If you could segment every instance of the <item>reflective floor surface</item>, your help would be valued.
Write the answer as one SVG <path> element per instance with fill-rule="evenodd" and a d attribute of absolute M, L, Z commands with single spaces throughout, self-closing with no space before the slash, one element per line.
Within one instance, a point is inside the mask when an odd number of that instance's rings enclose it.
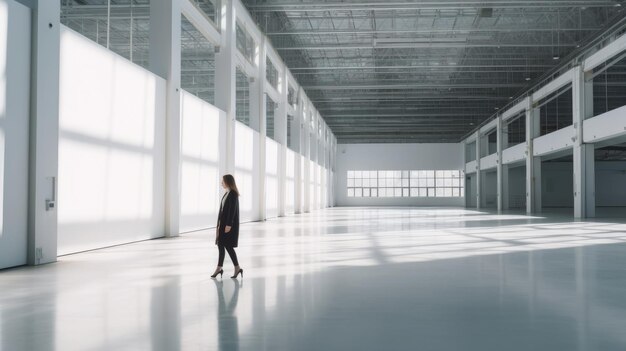
<path fill-rule="evenodd" d="M 218 257 L 211 231 L 187 234 L 179 238 L 148 241 L 62 257 L 57 264 L 0 271 L 0 350 L 168 350 L 452 350 L 502 351 L 529 350 L 626 350 L 626 224 L 618 219 L 575 221 L 563 216 L 533 217 L 512 213 L 503 215 L 452 208 L 334 208 L 257 223 L 242 224 L 238 253 L 245 272 L 245 279 L 231 280 L 232 268 L 228 257 L 224 279 L 209 279 Z"/>

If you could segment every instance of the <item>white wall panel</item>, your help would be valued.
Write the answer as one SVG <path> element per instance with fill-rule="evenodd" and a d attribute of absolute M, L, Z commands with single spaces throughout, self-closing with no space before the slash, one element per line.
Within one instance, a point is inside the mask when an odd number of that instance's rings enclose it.
<path fill-rule="evenodd" d="M 583 138 L 584 143 L 591 143 L 598 142 L 613 138 L 620 137 L 626 135 L 626 106 L 622 106 L 621 108 L 614 109 L 602 114 L 584 121 Z"/>
<path fill-rule="evenodd" d="M 479 163 L 475 160 L 474 160 L 467 163 L 466 164 L 464 168 L 465 168 L 465 172 L 468 174 L 477 172 L 478 164 Z"/>
<path fill-rule="evenodd" d="M 308 163 L 308 158 L 304 157 L 305 156 L 297 155 L 300 159 L 300 197 L 299 202 L 300 200 L 300 207 L 303 212 L 305 208 L 305 194 L 306 190 L 305 189 L 308 185 L 305 180 L 306 176 L 305 173 L 306 167 L 306 163 Z"/>
<path fill-rule="evenodd" d="M 317 198 L 315 190 L 316 190 L 315 182 L 316 176 L 316 163 L 313 161 L 309 161 L 309 185 L 308 183 L 309 189 L 309 209 L 312 210 L 316 209 L 316 198 Z"/>
<path fill-rule="evenodd" d="M 20 265 L 27 264 L 28 158 L 29 141 L 30 55 L 31 38 L 30 33 L 30 10 L 22 5 L 10 0 L 0 0 L 0 192 L 0 262 L 0 269 Z"/>
<path fill-rule="evenodd" d="M 295 207 L 295 154 L 292 150 L 288 149 L 286 151 L 286 160 L 285 164 L 286 168 L 285 177 L 286 181 L 285 188 L 285 213 L 290 214 L 294 213 Z"/>
<path fill-rule="evenodd" d="M 181 232 L 186 232 L 204 229 L 216 226 L 222 192 L 219 164 L 221 152 L 219 142 L 219 135 L 220 125 L 224 123 L 226 117 L 224 112 L 187 92 L 183 91 L 181 95 L 182 138 L 181 172 L 181 215 L 180 224 Z"/>
<path fill-rule="evenodd" d="M 533 152 L 534 156 L 543 156 L 558 152 L 573 147 L 575 132 L 574 126 L 568 126 L 553 132 L 539 137 L 533 140 Z"/>
<path fill-rule="evenodd" d="M 266 138 L 266 175 L 265 192 L 266 214 L 266 218 L 271 218 L 278 217 L 279 212 L 278 203 L 278 195 L 279 191 L 278 186 L 278 153 L 279 145 L 273 140 L 269 138 Z"/>
<path fill-rule="evenodd" d="M 322 169 L 320 165 L 316 163 L 315 167 L 316 171 L 316 179 L 315 183 L 316 187 L 316 197 L 315 202 L 316 200 L 315 208 L 319 209 L 322 208 L 322 193 L 321 189 L 322 177 Z"/>
<path fill-rule="evenodd" d="M 235 120 L 235 170 L 234 174 L 238 188 L 241 194 L 239 199 L 240 211 L 240 222 L 246 222 L 258 220 L 259 207 L 258 204 L 258 195 L 254 192 L 258 192 L 257 177 L 257 166 L 258 158 L 257 147 L 259 139 L 259 133 L 239 122 Z"/>
<path fill-rule="evenodd" d="M 526 143 L 521 143 L 506 149 L 502 151 L 502 164 L 508 164 L 520 161 L 525 160 L 526 156 Z"/>
<path fill-rule="evenodd" d="M 436 206 L 464 206 L 464 197 L 406 197 L 398 198 L 394 197 L 362 198 L 347 196 L 347 170 L 464 170 L 463 149 L 463 144 L 453 143 L 434 143 L 431 144 L 338 144 L 335 176 L 336 180 L 335 199 L 337 206 L 386 206 L 413 205 Z"/>
<path fill-rule="evenodd" d="M 61 33 L 59 169 L 59 231 L 59 255 L 163 236 L 164 226 L 165 81 L 151 73 L 63 26 Z"/>
<path fill-rule="evenodd" d="M 485 170 L 489 169 L 496 168 L 497 164 L 498 156 L 497 154 L 492 154 L 481 158 L 480 162 L 480 166 L 481 170 Z"/>

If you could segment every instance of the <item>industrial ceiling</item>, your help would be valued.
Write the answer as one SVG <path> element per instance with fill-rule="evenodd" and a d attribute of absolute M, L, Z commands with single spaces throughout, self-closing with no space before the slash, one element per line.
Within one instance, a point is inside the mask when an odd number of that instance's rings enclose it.
<path fill-rule="evenodd" d="M 623 32 L 626 28 L 626 0 L 498 0 L 486 1 L 464 0 L 353 1 L 321 0 L 241 0 L 270 40 L 341 143 L 457 142 L 507 105 L 587 50 L 611 30 Z M 62 5 L 61 19 L 64 24 L 140 65 L 148 67 L 149 0 L 60 0 Z M 187 20 L 182 21 L 182 80 L 183 88 L 214 104 L 214 48 Z M 612 68 L 612 74 L 594 79 L 594 84 L 621 85 L 612 89 L 599 88 L 597 92 L 622 101 L 626 96 L 626 60 L 622 60 Z M 218 21 L 220 0 L 192 0 L 211 20 Z"/>
<path fill-rule="evenodd" d="M 396 1 L 246 0 L 242 1 L 271 41 L 341 143 L 428 142 L 457 142 L 480 124 L 534 85 L 543 77 L 576 55 L 593 39 L 624 19 L 624 0 L 586 0 L 518 1 L 512 0 L 470 1 L 436 0 Z"/>

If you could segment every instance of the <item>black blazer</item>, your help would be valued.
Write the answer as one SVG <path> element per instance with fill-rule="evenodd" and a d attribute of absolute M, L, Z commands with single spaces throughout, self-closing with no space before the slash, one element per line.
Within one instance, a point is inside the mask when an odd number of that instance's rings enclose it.
<path fill-rule="evenodd" d="M 230 191 L 225 200 L 223 206 L 220 206 L 220 209 L 218 217 L 218 229 L 219 233 L 218 242 L 219 243 L 225 246 L 238 247 L 239 228 L 239 207 L 238 196 L 234 191 Z M 225 233 L 225 226 L 231 226 L 231 230 L 227 233 Z"/>

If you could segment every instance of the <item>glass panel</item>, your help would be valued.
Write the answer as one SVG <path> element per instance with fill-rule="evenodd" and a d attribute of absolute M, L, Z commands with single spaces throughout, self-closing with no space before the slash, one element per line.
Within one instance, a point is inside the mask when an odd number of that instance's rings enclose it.
<path fill-rule="evenodd" d="M 61 23 L 78 32 L 84 36 L 129 60 L 145 68 L 149 68 L 149 54 L 150 44 L 149 40 L 150 24 L 150 15 L 146 8 L 145 1 L 127 0 L 116 0 L 109 17 L 110 21 L 107 20 L 107 0 L 62 0 L 60 17 Z"/>
<path fill-rule="evenodd" d="M 266 79 L 271 86 L 275 88 L 273 89 L 278 89 L 278 72 L 271 60 L 267 56 L 266 61 Z"/>
<path fill-rule="evenodd" d="M 254 64 L 255 44 L 254 40 L 248 32 L 244 28 L 238 21 L 236 27 L 236 46 L 239 51 L 250 63 Z"/>
<path fill-rule="evenodd" d="M 181 16 L 181 87 L 188 92 L 211 104 L 214 104 L 214 95 L 215 57 L 214 46 L 198 31 L 194 25 L 185 18 L 185 16 Z"/>
<path fill-rule="evenodd" d="M 236 120 L 250 127 L 250 84 L 247 75 L 237 67 L 236 74 Z"/>
<path fill-rule="evenodd" d="M 205 14 L 207 18 L 211 20 L 216 26 L 216 28 L 219 28 L 219 23 L 220 15 L 219 17 L 220 5 L 220 0 L 192 0 L 190 1 Z"/>
<path fill-rule="evenodd" d="M 268 96 L 266 96 L 266 136 L 274 140 L 275 140 L 275 112 L 278 105 Z"/>

